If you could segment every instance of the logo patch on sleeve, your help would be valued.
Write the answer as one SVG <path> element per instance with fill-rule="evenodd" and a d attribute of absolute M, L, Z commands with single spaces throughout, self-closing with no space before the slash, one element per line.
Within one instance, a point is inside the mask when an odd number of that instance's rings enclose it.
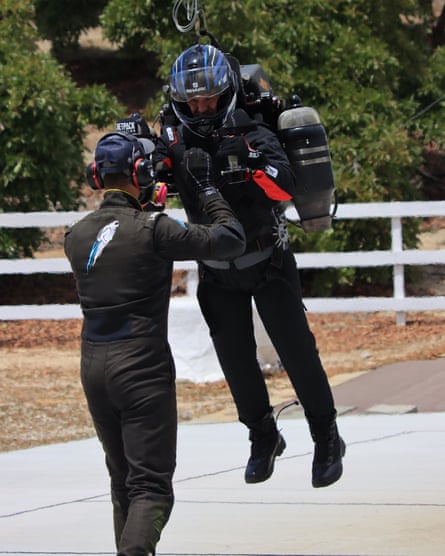
<path fill-rule="evenodd" d="M 264 170 L 267 175 L 275 179 L 278 175 L 278 169 L 270 165 L 267 165 Z"/>

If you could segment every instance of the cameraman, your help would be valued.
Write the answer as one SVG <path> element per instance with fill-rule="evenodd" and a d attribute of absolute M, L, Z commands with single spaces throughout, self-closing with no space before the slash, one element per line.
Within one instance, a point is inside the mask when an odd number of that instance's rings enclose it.
<path fill-rule="evenodd" d="M 190 172 L 202 178 L 213 176 L 219 190 L 243 225 L 247 239 L 246 253 L 229 262 L 206 257 L 200 258 L 198 296 L 202 313 L 207 323 L 216 352 L 236 405 L 240 421 L 248 427 L 251 444 L 251 452 L 245 472 L 246 483 L 263 482 L 271 476 L 276 456 L 281 455 L 287 444 L 277 429 L 264 377 L 257 359 L 252 310 L 253 299 L 260 317 L 304 409 L 315 447 L 312 469 L 312 485 L 317 488 L 327 486 L 340 479 L 345 445 L 338 433 L 335 408 L 331 390 L 306 318 L 297 267 L 289 245 L 282 204 L 292 199 L 295 192 L 295 179 L 286 156 L 275 134 L 265 126 L 251 119 L 244 110 L 238 108 L 241 93 L 239 79 L 228 58 L 212 45 L 196 44 L 182 53 L 172 66 L 169 85 L 170 104 L 180 124 L 164 126 L 153 157 L 156 178 L 168 180 L 171 175 L 190 220 L 202 223 L 207 222 L 207 215 L 200 209 Z M 195 157 L 191 156 L 192 152 L 201 154 Z"/>

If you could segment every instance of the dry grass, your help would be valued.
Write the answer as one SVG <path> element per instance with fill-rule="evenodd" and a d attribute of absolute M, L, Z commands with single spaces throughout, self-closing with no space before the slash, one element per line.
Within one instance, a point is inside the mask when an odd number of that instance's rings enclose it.
<path fill-rule="evenodd" d="M 1 323 L 0 345 L 2 349 L 0 364 L 0 417 L 2 424 L 0 435 L 0 451 L 28 448 L 33 446 L 86 438 L 94 434 L 79 379 L 79 344 L 80 320 L 60 321 L 17 321 Z M 382 365 L 406 360 L 429 359 L 445 354 L 445 313 L 409 314 L 406 326 L 396 326 L 393 314 L 360 314 L 309 315 L 310 320 L 327 373 L 332 383 L 343 380 L 357 371 L 371 370 Z M 224 381 L 199 384 L 179 380 L 177 384 L 179 417 L 181 422 L 210 422 L 233 421 L 237 418 L 229 390 Z M 296 397 L 287 376 L 283 372 L 266 377 L 273 405 Z"/>

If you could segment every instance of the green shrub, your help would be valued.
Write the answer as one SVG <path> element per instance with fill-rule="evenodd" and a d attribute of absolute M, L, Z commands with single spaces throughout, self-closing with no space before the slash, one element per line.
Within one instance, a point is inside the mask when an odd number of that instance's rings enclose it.
<path fill-rule="evenodd" d="M 4 0 L 0 6 L 0 157 L 2 170 L 0 178 L 0 210 L 4 212 L 24 211 L 70 210 L 78 207 L 81 187 L 85 180 L 85 164 L 83 153 L 84 127 L 88 123 L 102 127 L 116 120 L 122 113 L 122 107 L 102 87 L 80 88 L 75 85 L 66 72 L 50 55 L 40 52 L 36 47 L 37 36 L 32 24 L 33 16 L 32 6 L 28 1 Z M 22 254 L 30 256 L 44 238 L 41 231 L 34 229 L 15 230 L 2 228 L 0 232 L 0 257 L 14 257 Z"/>

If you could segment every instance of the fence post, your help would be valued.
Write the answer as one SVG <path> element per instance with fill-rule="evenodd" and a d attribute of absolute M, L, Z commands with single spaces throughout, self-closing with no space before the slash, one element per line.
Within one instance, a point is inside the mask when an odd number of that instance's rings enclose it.
<path fill-rule="evenodd" d="M 405 289 L 404 266 L 400 264 L 395 264 L 393 267 L 393 292 L 394 298 L 399 299 L 405 298 Z M 401 252 L 403 249 L 403 244 L 402 221 L 401 217 L 391 217 L 391 230 L 392 252 Z M 396 311 L 396 324 L 401 325 L 406 325 L 406 314 L 402 311 Z"/>

